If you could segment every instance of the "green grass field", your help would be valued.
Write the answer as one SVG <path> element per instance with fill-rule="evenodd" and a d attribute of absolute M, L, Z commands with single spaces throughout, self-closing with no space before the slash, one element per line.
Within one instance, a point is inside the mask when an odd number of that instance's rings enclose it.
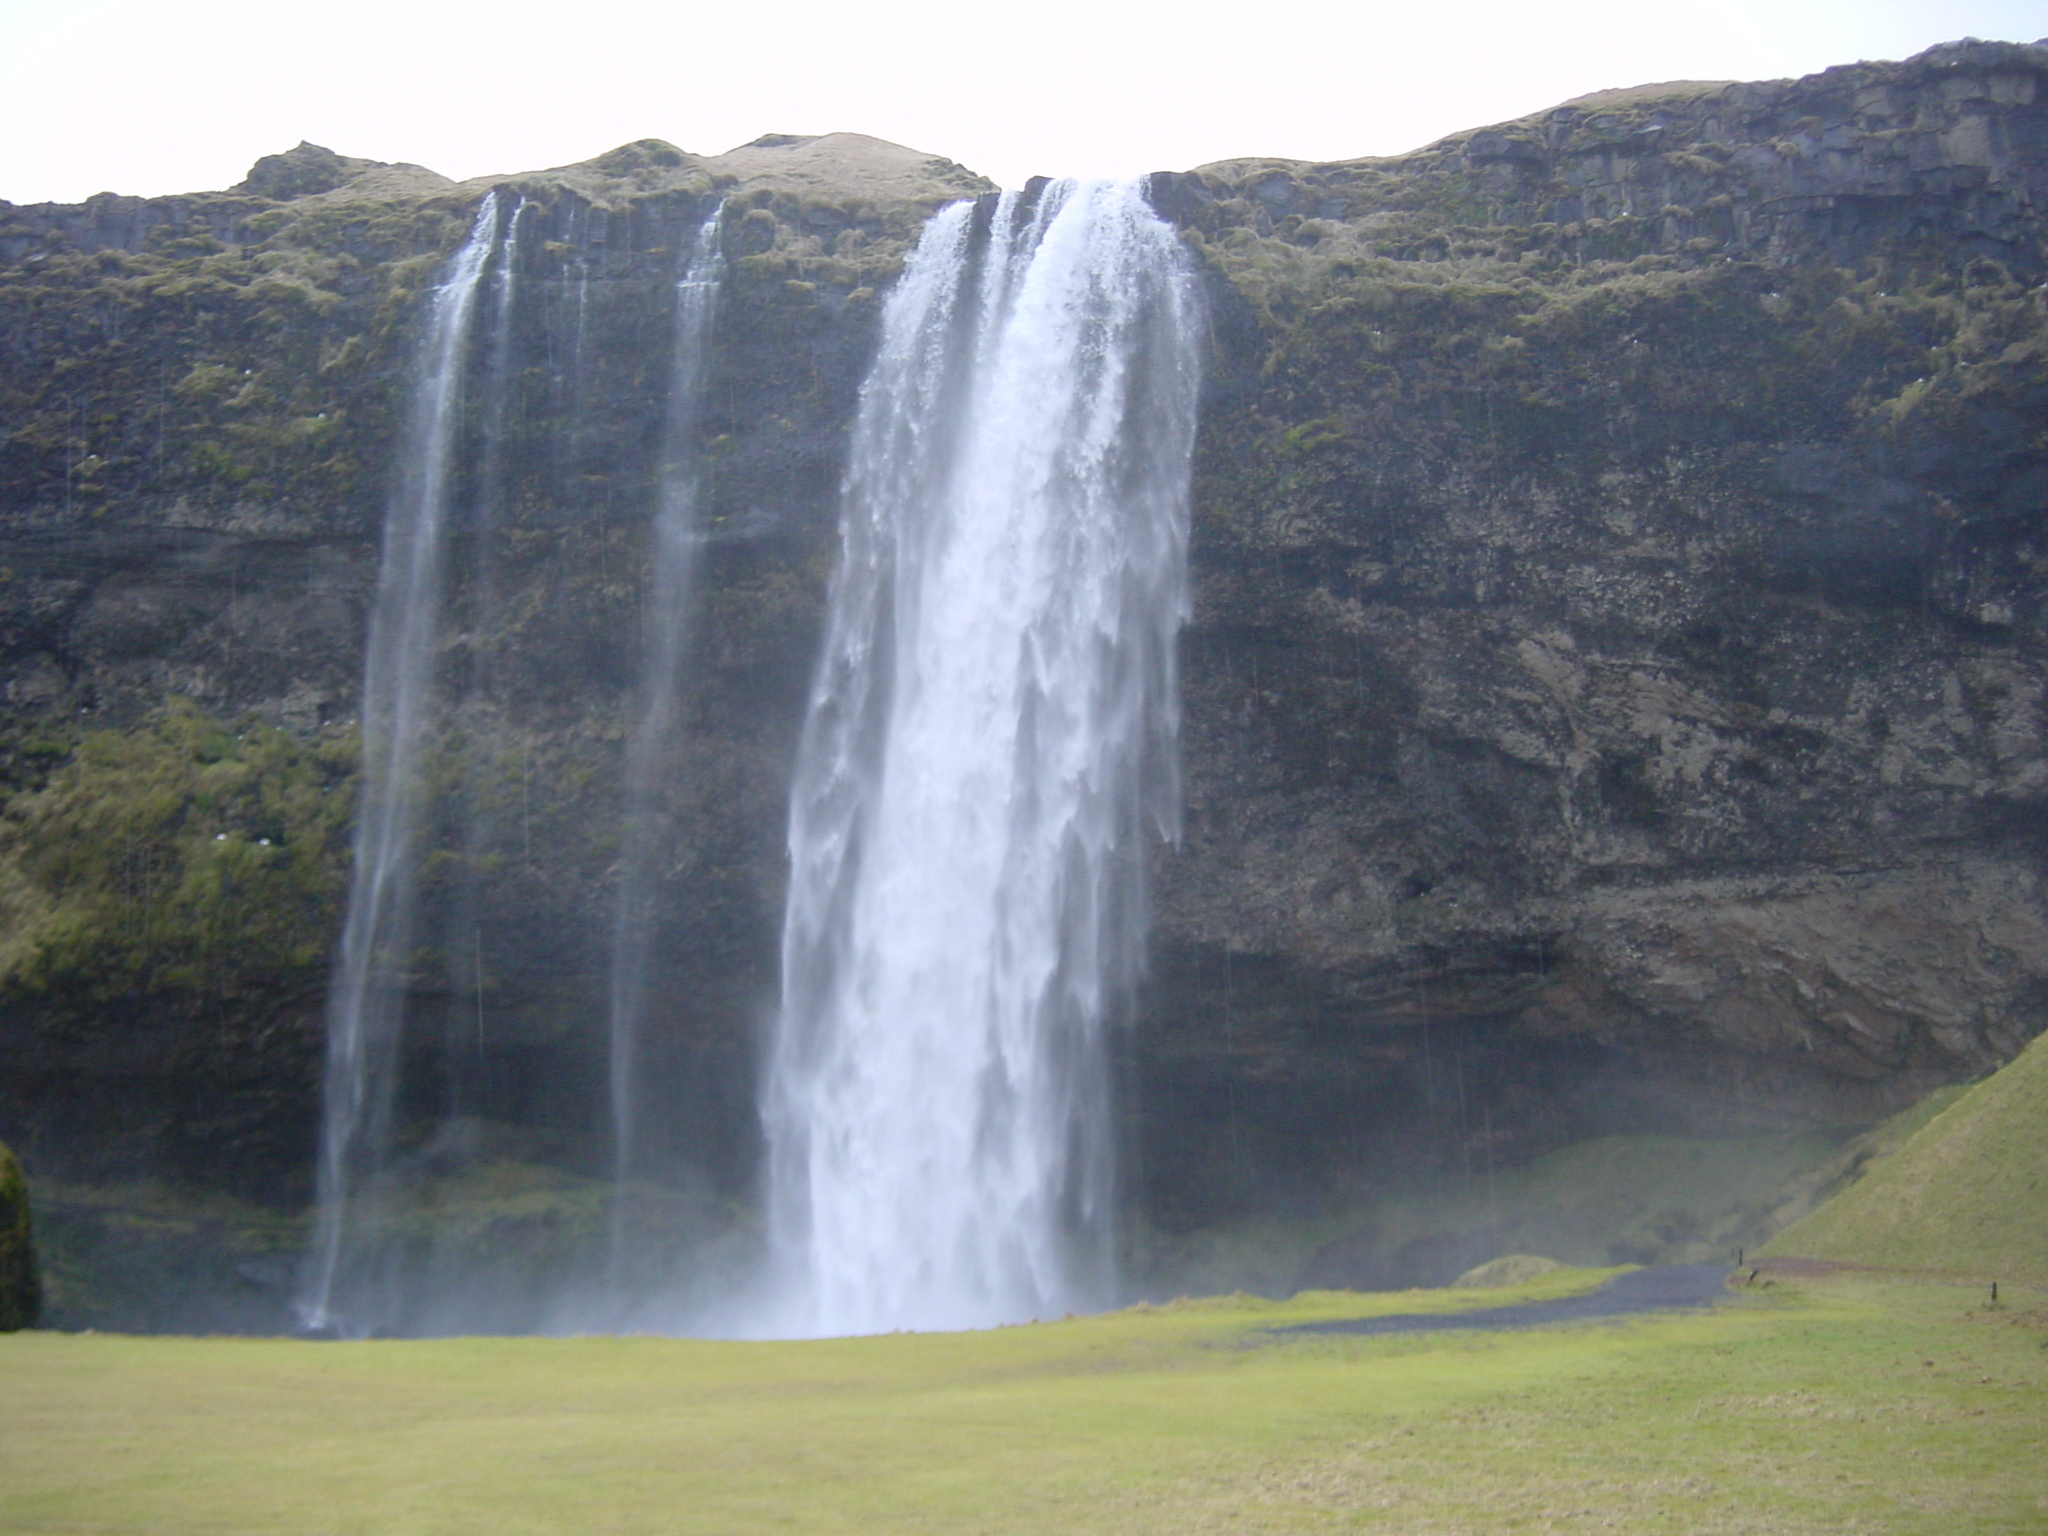
<path fill-rule="evenodd" d="M 10 1533 L 341 1533 L 1046 1532 L 2040 1532 L 2048 1525 L 2048 1292 L 2011 1290 L 1994 1310 L 1979 1287 L 1844 1273 L 1750 1288 L 1713 1312 L 1507 1333 L 1275 1339 L 1268 1326 L 1322 1316 L 1477 1305 L 1588 1286 L 1598 1274 L 1568 1270 L 1516 1290 L 1210 1302 L 978 1333 L 775 1344 L 608 1338 L 319 1343 L 32 1333 L 0 1337 L 0 1530 Z"/>

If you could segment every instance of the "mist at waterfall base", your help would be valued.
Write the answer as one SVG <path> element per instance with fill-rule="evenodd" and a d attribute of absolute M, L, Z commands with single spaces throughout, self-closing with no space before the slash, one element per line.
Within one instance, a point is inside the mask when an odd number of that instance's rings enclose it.
<path fill-rule="evenodd" d="M 1177 827 L 1175 634 L 1185 614 L 1185 544 L 1201 321 L 1190 267 L 1135 185 L 1043 185 L 935 214 L 887 300 L 848 455 L 824 641 L 794 766 L 779 1005 L 764 1022 L 760 1082 L 676 1046 L 679 822 L 692 793 L 687 714 L 704 524 L 702 442 L 716 434 L 707 395 L 723 274 L 718 211 L 679 197 L 659 230 L 606 231 L 599 213 L 492 194 L 425 302 L 366 663 L 361 807 L 348 917 L 333 988 L 318 1231 L 300 1311 L 310 1329 L 350 1335 L 615 1330 L 780 1335 L 988 1325 L 1114 1301 L 1115 1144 L 1108 1043 L 1143 965 L 1145 848 Z M 607 596 L 575 620 L 630 658 L 613 687 L 574 694 L 518 674 L 494 638 L 571 620 L 533 601 L 545 539 L 595 541 Z M 598 792 L 613 831 L 601 879 L 550 867 L 548 829 L 533 846 L 536 778 L 546 813 L 549 742 L 615 742 Z M 510 979 L 548 949 L 517 915 L 581 902 L 610 914 L 540 1013 L 499 1000 L 549 994 Z M 758 1097 L 755 1170 L 741 1183 L 705 1153 L 700 1125 L 735 1088 Z M 585 409 L 605 368 L 644 410 Z M 604 1072 L 569 1070 L 572 1039 Z"/>

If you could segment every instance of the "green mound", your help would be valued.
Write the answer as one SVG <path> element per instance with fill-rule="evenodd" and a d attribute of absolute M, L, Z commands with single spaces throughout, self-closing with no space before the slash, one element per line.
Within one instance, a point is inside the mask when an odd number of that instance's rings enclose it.
<path fill-rule="evenodd" d="M 330 149 L 302 140 L 294 149 L 260 158 L 234 191 L 282 201 L 333 191 L 366 171 L 390 168 L 385 162 L 340 155 Z"/>
<path fill-rule="evenodd" d="M 6 1146 L 0 1144 L 0 1333 L 34 1327 L 40 1310 L 40 1284 L 30 1231 L 30 1212 L 26 1184 L 18 1160 Z"/>
<path fill-rule="evenodd" d="M 1501 1256 L 1469 1269 L 1455 1279 L 1453 1286 L 1461 1288 L 1497 1288 L 1515 1286 L 1565 1267 L 1557 1261 L 1537 1255 L 1518 1253 Z"/>
<path fill-rule="evenodd" d="M 2048 1035 L 2043 1035 L 2000 1071 L 1961 1095 L 1925 1123 L 1892 1155 L 1875 1160 L 1862 1178 L 1771 1241 L 1765 1252 L 1881 1265 L 1974 1273 L 1996 1277 L 2048 1278 Z"/>

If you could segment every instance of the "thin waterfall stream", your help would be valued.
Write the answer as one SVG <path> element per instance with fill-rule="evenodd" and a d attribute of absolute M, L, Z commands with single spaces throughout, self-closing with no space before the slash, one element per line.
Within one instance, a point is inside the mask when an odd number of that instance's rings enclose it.
<path fill-rule="evenodd" d="M 328 1329 L 348 1235 L 345 1199 L 376 1168 L 386 1152 L 394 1061 L 403 1014 L 402 975 L 414 912 L 413 864 L 419 817 L 419 756 L 428 714 L 463 372 L 478 288 L 497 240 L 500 200 L 494 191 L 481 203 L 471 230 L 434 293 L 415 368 L 413 404 L 401 449 L 399 480 L 385 519 L 383 552 L 365 662 L 362 709 L 362 766 L 347 914 L 330 991 L 313 1279 L 300 1309 L 307 1327 Z"/>
<path fill-rule="evenodd" d="M 643 1070 L 659 932 L 675 907 L 667 863 L 690 613 L 700 552 L 698 434 L 724 262 L 720 210 L 692 199 L 632 246 L 606 250 L 602 220 L 493 190 L 426 297 L 387 514 L 364 668 L 358 808 L 344 933 L 331 977 L 316 1238 L 297 1308 L 305 1327 L 324 1332 L 515 1330 L 607 1324 L 647 1296 L 677 1283 L 676 1189 L 699 1178 L 675 1144 L 642 1145 L 668 1078 Z M 619 742 L 602 775 L 619 816 L 612 867 L 583 888 L 609 892 L 611 910 L 548 1015 L 491 1006 L 498 979 L 522 967 L 522 928 L 553 872 L 533 856 L 533 752 L 572 737 Z M 556 551 L 570 538 L 596 555 L 609 622 L 638 617 L 639 650 L 611 691 L 553 694 L 498 661 L 507 631 L 578 611 L 535 605 L 530 582 L 563 569 Z M 580 402 L 610 384 L 632 403 L 605 416 L 568 497 L 548 487 L 560 438 L 593 424 Z M 644 1235 L 629 1217 L 627 1191 L 644 1187 L 668 1228 Z M 539 1049 L 601 1067 L 547 1079 L 525 1067 Z M 517 1201 L 553 1201 L 543 1261 Z M 534 1138 L 514 1123 L 540 1095 L 552 1095 L 553 1127 Z M 645 367 L 643 336 L 665 319 L 666 366 Z M 530 366 L 558 355 L 557 331 L 571 338 L 566 371 Z M 536 262 L 544 275 L 528 302 L 521 272 Z M 589 233 L 592 250 L 545 236 Z M 549 286 L 573 297 L 566 317 Z"/>
<path fill-rule="evenodd" d="M 677 736 L 688 630 L 687 612 L 703 537 L 699 523 L 700 465 L 695 439 L 702 414 L 711 338 L 724 271 L 722 205 L 699 229 L 687 269 L 677 287 L 673 350 L 653 527 L 652 569 L 643 621 L 643 674 L 624 766 L 623 834 L 612 942 L 608 999 L 609 1099 L 614 1149 L 608 1268 L 615 1291 L 623 1284 L 632 1259 L 627 1196 L 630 1182 L 643 1175 L 637 1131 L 643 1111 L 640 1063 L 656 923 L 659 777 L 669 763 Z"/>
<path fill-rule="evenodd" d="M 502 606 L 502 579 L 496 547 L 505 513 L 504 445 L 508 422 L 522 228 L 528 221 L 529 200 L 515 197 L 483 295 L 488 301 L 487 355 L 476 427 L 480 441 L 470 533 L 471 591 L 467 622 L 473 634 Z M 464 754 L 461 826 L 463 878 L 454 899 L 452 916 L 446 927 L 446 972 L 450 989 L 466 994 L 474 1007 L 450 1011 L 447 1053 L 470 1057 L 478 1074 L 486 1071 L 486 1053 L 483 871 L 503 826 L 491 793 L 489 767 L 474 750 Z M 475 643 L 469 647 L 466 693 L 473 699 L 489 699 L 495 691 L 493 646 Z M 448 1114 L 458 1117 L 473 1108 L 461 1093 L 462 1077 L 450 1074 Z"/>
<path fill-rule="evenodd" d="M 1061 183 L 935 214 L 886 304 L 880 353 L 863 388 L 843 495 L 841 556 L 792 791 L 781 1005 L 765 1091 L 771 1243 L 779 1288 L 763 1331 L 824 1334 L 991 1325 L 1106 1303 L 1113 1281 L 1114 1146 L 1107 1035 L 1144 961 L 1146 842 L 1178 832 L 1176 635 L 1187 611 L 1188 482 L 1198 396 L 1200 304 L 1179 240 L 1133 185 Z"/>

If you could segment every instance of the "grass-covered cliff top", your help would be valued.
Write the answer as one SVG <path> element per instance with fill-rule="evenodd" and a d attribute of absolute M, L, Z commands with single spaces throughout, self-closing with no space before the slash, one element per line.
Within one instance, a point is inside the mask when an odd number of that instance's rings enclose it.
<path fill-rule="evenodd" d="M 230 193 L 280 202 L 315 196 L 346 202 L 429 195 L 457 186 L 466 189 L 544 184 L 570 186 L 597 201 L 658 191 L 719 192 L 744 198 L 760 191 L 912 203 L 929 202 L 991 190 L 992 183 L 956 163 L 915 149 L 853 132 L 810 136 L 769 134 L 718 156 L 695 155 L 658 138 L 633 141 L 582 161 L 544 171 L 477 176 L 460 183 L 418 165 L 385 163 L 346 156 L 304 141 L 289 151 L 262 158 Z"/>
<path fill-rule="evenodd" d="M 1762 82 L 1677 81 L 1596 92 L 1508 122 L 1463 131 L 1404 155 L 1315 162 L 1268 157 L 1220 160 L 1173 179 L 1166 199 L 1221 272 L 1261 308 L 1308 303 L 1368 275 L 1360 266 L 1379 258 L 1443 272 L 1476 262 L 1512 274 L 1536 261 L 1572 269 L 1651 256 L 1696 266 L 1733 259 L 1859 261 L 1878 243 L 1898 252 L 1920 242 L 1932 263 L 1952 266 L 1961 247 L 2033 275 L 2040 266 L 2037 175 L 2026 149 L 2048 92 L 2048 45 L 1965 41 L 1932 48 L 1908 61 L 1847 64 L 1803 79 Z"/>
<path fill-rule="evenodd" d="M 906 202 L 934 202 L 994 190 L 994 183 L 952 161 L 865 135 L 839 132 L 820 136 L 770 135 L 701 162 L 717 183 L 731 176 L 741 194 L 764 189 L 805 193 L 847 195 Z"/>
<path fill-rule="evenodd" d="M 1915 89 L 1930 84 L 1952 104 L 2025 107 L 2040 98 L 2042 76 L 2048 75 L 2048 38 L 2030 44 L 1964 39 L 1935 46 L 1904 61 L 1864 61 L 1832 67 L 1812 76 L 1765 81 L 1682 80 L 1615 87 L 1587 93 L 1513 119 L 1457 132 L 1407 153 L 1320 162 L 1282 157 L 1235 157 L 1195 167 L 1193 174 L 1234 183 L 1273 170 L 1361 171 L 1384 168 L 1425 169 L 1447 157 L 1526 145 L 1554 149 L 1581 149 L 1614 144 L 1644 131 L 1674 133 L 1704 128 L 1709 137 L 1734 136 L 1730 129 L 1790 109 L 1788 124 L 1805 129 L 1827 126 L 1830 117 L 1865 128 L 1905 110 Z"/>
<path fill-rule="evenodd" d="M 1828 235 L 1794 226 L 1846 203 L 1901 213 L 1900 229 L 1940 243 L 1966 236 L 1990 256 L 2038 267 L 2041 247 L 2024 148 L 2036 135 L 2008 130 L 2048 101 L 2048 45 L 1960 41 L 1900 62 L 1856 62 L 1793 81 L 1674 81 L 1598 91 L 1513 120 L 1464 131 L 1407 154 L 1320 162 L 1250 156 L 1156 179 L 1156 200 L 1260 311 L 1289 313 L 1375 276 L 1361 267 L 1376 260 L 1523 270 L 1545 255 L 1570 268 L 1653 256 L 1694 264 L 1744 256 L 1782 261 Z M 851 132 L 814 136 L 771 134 L 716 156 L 645 138 L 564 167 L 451 181 L 419 166 L 358 160 L 309 143 L 263 159 L 235 189 L 154 200 L 103 194 L 77 206 L 0 207 L 0 267 L 72 250 L 116 249 L 176 256 L 289 248 L 387 258 L 445 251 L 461 237 L 464 213 L 489 188 L 550 202 L 566 196 L 611 213 L 653 198 L 724 198 L 730 207 L 767 216 L 741 255 L 779 254 L 777 277 L 858 283 L 885 280 L 933 207 L 994 190 L 992 182 L 949 159 Z M 861 252 L 847 271 L 781 270 L 792 262 L 847 257 Z"/>
<path fill-rule="evenodd" d="M 279 201 L 317 195 L 341 201 L 378 200 L 394 195 L 427 195 L 456 186 L 469 191 L 501 185 L 519 188 L 553 185 L 571 187 L 596 202 L 619 201 L 653 192 L 719 193 L 749 201 L 758 192 L 924 205 L 994 190 L 994 183 L 950 160 L 866 135 L 844 132 L 819 135 L 769 134 L 719 155 L 697 155 L 655 138 L 633 141 L 579 162 L 542 171 L 483 175 L 458 183 L 420 166 L 355 159 L 309 143 L 262 160 L 232 192 Z"/>
<path fill-rule="evenodd" d="M 421 217 L 468 208 L 493 187 L 544 201 L 568 193 L 594 208 L 614 213 L 650 197 L 722 198 L 742 208 L 773 208 L 801 228 L 829 235 L 851 225 L 907 243 L 925 216 L 939 204 L 994 190 L 993 183 L 950 160 L 860 134 L 837 133 L 818 136 L 768 135 L 720 155 L 695 155 L 657 138 L 633 141 L 581 162 L 545 170 L 477 176 L 458 183 L 422 166 L 361 160 L 306 142 L 258 161 L 246 178 L 231 189 L 149 199 L 104 192 L 80 205 L 0 206 L 0 265 L 72 246 L 190 254 L 185 245 L 209 239 L 214 248 L 262 245 L 325 246 L 341 243 L 398 253 L 447 244 L 452 221 L 423 225 Z"/>

